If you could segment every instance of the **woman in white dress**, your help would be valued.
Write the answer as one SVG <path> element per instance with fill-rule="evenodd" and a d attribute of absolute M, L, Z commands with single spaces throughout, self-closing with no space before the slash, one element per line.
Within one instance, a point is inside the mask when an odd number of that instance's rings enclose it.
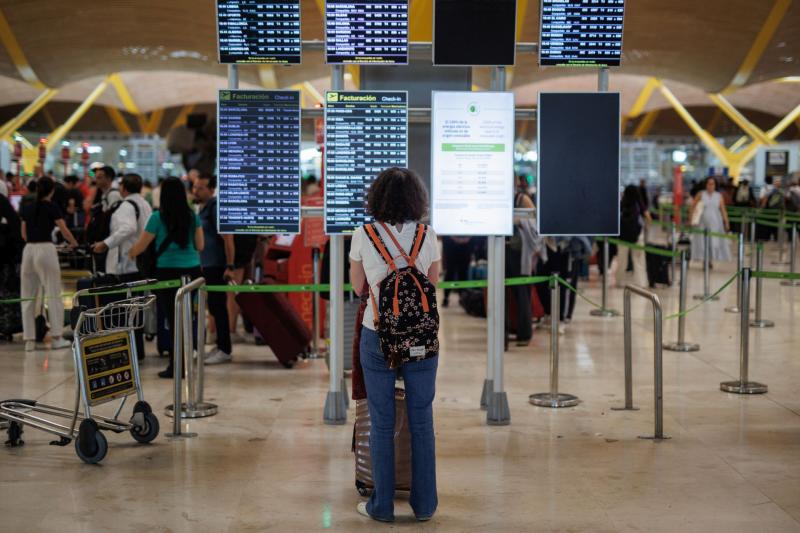
<path fill-rule="evenodd" d="M 715 177 L 708 177 L 705 183 L 705 190 L 700 192 L 695 196 L 689 212 L 689 220 L 694 221 L 696 216 L 700 216 L 695 226 L 700 229 L 706 229 L 712 232 L 720 233 L 729 231 L 729 222 L 726 207 L 722 196 L 716 189 L 717 183 Z M 710 260 L 715 261 L 732 261 L 732 256 L 728 240 L 720 237 L 710 237 Z M 702 261 L 704 256 L 704 236 L 698 233 L 692 235 L 692 258 Z M 699 215 L 694 214 L 697 209 L 703 209 Z"/>

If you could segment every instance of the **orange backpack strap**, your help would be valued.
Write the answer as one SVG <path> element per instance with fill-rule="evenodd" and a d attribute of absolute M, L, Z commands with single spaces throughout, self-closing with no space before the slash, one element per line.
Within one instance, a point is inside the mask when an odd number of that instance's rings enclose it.
<path fill-rule="evenodd" d="M 394 244 L 398 250 L 400 255 L 406 260 L 409 266 L 413 266 L 412 258 L 407 254 L 394 235 L 391 230 L 387 227 L 385 223 L 381 222 L 381 225 L 389 236 Z"/>
<path fill-rule="evenodd" d="M 369 238 L 391 270 L 397 271 L 397 268 L 393 258 L 389 253 L 373 225 L 369 224 L 364 226 L 366 232 Z"/>
<path fill-rule="evenodd" d="M 427 227 L 423 224 L 418 224 L 416 233 L 414 241 L 412 247 L 412 251 L 409 263 L 411 267 L 414 266 L 420 252 L 421 248 L 426 236 L 427 231 Z"/>

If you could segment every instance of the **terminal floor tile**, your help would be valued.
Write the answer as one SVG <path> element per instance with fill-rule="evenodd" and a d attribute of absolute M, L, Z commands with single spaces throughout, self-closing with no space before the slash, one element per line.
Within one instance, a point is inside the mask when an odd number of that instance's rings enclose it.
<path fill-rule="evenodd" d="M 747 397 L 720 392 L 718 383 L 738 377 L 739 316 L 722 310 L 736 301 L 733 288 L 690 314 L 686 323 L 686 340 L 700 343 L 701 351 L 688 354 L 664 352 L 664 425 L 671 440 L 656 442 L 636 438 L 653 432 L 653 377 L 652 314 L 644 299 L 633 302 L 634 400 L 640 411 L 611 411 L 623 401 L 623 319 L 590 317 L 588 304 L 579 300 L 574 319 L 560 340 L 560 390 L 581 397 L 578 407 L 554 411 L 529 405 L 528 395 L 548 390 L 549 329 L 538 329 L 529 348 L 511 347 L 505 358 L 511 425 L 488 427 L 478 404 L 485 371 L 486 321 L 469 317 L 453 301 L 442 317 L 442 351 L 435 408 L 440 506 L 434 520 L 424 525 L 414 522 L 404 495 L 398 495 L 398 522 L 392 526 L 368 522 L 356 513 L 353 455 L 350 450 L 354 410 L 352 403 L 345 426 L 324 426 L 321 415 L 329 380 L 324 360 L 309 360 L 286 371 L 264 347 L 236 344 L 233 364 L 206 368 L 206 399 L 219 404 L 219 415 L 185 424 L 198 437 L 174 442 L 165 437 L 172 427 L 162 408 L 172 402 L 172 383 L 155 377 L 165 361 L 149 354 L 143 368 L 145 393 L 161 420 L 161 434 L 152 445 L 138 445 L 127 435 L 108 434 L 109 453 L 100 466 L 83 465 L 72 449 L 49 446 L 50 436 L 27 427 L 24 447 L 0 449 L 0 531 L 194 531 L 375 531 L 383 529 L 468 532 L 507 531 L 800 532 L 800 291 L 764 280 L 764 317 L 776 321 L 775 329 L 751 329 L 750 377 L 769 386 L 769 394 Z M 70 408 L 74 398 L 73 363 L 68 351 L 23 353 L 21 342 L 0 346 L 0 398 L 29 398 Z M 666 315 L 677 310 L 677 287 L 658 289 Z M 716 288 L 733 274 L 733 265 L 716 265 L 710 280 Z M 702 289 L 702 271 L 693 263 L 689 290 L 692 295 Z M 664 341 L 676 340 L 677 321 L 664 323 Z M 599 282 L 582 283 L 588 297 L 599 299 Z M 622 290 L 610 290 L 610 304 L 622 309 Z"/>

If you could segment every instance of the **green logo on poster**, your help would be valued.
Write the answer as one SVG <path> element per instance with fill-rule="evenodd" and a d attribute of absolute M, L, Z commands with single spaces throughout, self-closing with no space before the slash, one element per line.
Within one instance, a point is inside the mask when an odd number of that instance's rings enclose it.
<path fill-rule="evenodd" d="M 231 100 L 231 92 L 229 91 L 221 91 L 220 94 L 220 100 L 223 101 L 227 101 Z"/>
<path fill-rule="evenodd" d="M 478 115 L 480 110 L 477 103 L 473 102 L 468 105 L 468 110 L 469 114 L 474 115 Z"/>

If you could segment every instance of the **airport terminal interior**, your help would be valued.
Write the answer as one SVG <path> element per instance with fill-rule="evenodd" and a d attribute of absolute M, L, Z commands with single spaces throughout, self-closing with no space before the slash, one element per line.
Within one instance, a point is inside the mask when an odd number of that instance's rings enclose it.
<path fill-rule="evenodd" d="M 0 0 L 0 442 L 0 532 L 186 531 L 701 532 L 800 532 L 800 0 L 139 0 Z M 381 514 L 394 491 L 394 515 Z"/>

